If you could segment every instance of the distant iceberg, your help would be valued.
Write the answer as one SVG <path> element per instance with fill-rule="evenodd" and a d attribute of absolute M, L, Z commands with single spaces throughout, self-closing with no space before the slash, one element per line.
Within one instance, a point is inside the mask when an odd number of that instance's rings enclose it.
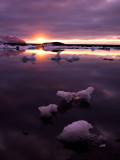
<path fill-rule="evenodd" d="M 77 92 L 72 92 L 58 91 L 56 95 L 61 97 L 66 100 L 67 104 L 68 103 L 72 101 L 75 100 L 79 101 L 80 100 L 84 100 L 88 102 L 89 104 L 91 96 L 91 95 L 94 89 L 94 87 L 89 87 L 85 90 L 84 90 Z"/>
<path fill-rule="evenodd" d="M 77 55 L 75 54 L 71 56 L 67 58 L 66 57 L 66 61 L 71 62 L 77 61 L 81 58 Z"/>
<path fill-rule="evenodd" d="M 101 135 L 97 135 L 90 132 L 90 128 L 91 129 L 94 127 L 91 124 L 84 120 L 80 120 L 75 122 L 74 122 L 65 127 L 62 132 L 58 135 L 57 139 L 62 142 L 65 143 L 73 143 L 80 142 L 78 143 L 82 142 L 82 144 L 87 144 L 88 146 L 88 144 L 92 145 L 96 144 L 100 147 L 104 145 L 105 147 L 106 139 L 105 137 Z"/>
<path fill-rule="evenodd" d="M 54 115 L 52 114 L 57 112 L 57 107 L 59 107 L 55 104 L 51 104 L 47 106 L 43 106 L 38 108 L 40 112 L 40 116 L 43 118 L 48 118 L 53 116 Z"/>
<path fill-rule="evenodd" d="M 92 45 L 91 50 L 93 52 L 94 52 L 96 48 L 97 47 L 93 47 Z"/>

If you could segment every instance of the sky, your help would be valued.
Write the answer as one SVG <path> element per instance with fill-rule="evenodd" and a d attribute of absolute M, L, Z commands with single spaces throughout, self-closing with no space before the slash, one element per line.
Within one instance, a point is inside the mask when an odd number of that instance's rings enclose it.
<path fill-rule="evenodd" d="M 38 42 L 47 41 L 62 41 L 68 43 L 77 43 L 75 42 L 82 43 L 80 42 L 87 43 L 113 43 L 120 44 L 120 0 L 0 0 L 0 35 L 4 35 L 15 36 L 19 37 L 27 41 L 40 41 Z"/>

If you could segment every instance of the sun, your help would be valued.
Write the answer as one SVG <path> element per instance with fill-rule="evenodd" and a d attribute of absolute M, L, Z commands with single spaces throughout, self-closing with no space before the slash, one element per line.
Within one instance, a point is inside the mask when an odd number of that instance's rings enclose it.
<path fill-rule="evenodd" d="M 34 43 L 39 44 L 47 42 L 47 40 L 46 39 L 42 37 L 43 38 L 40 37 L 36 37 L 38 38 L 34 38 L 33 40 L 28 40 L 25 42 L 30 43 Z"/>
<path fill-rule="evenodd" d="M 34 34 L 32 34 L 27 41 L 29 43 L 34 43 L 39 44 L 43 43 L 48 42 L 48 36 L 44 34 L 40 33 L 42 34 L 36 33 Z"/>
<path fill-rule="evenodd" d="M 36 37 L 36 42 L 41 43 L 47 42 L 46 41 L 46 39 L 42 37 L 38 37 L 37 39 Z"/>

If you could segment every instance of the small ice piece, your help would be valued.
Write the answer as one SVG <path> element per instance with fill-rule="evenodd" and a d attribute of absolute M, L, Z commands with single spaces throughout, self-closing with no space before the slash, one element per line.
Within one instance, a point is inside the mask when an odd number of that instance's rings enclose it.
<path fill-rule="evenodd" d="M 23 55 L 22 60 L 27 60 L 25 61 L 30 60 L 35 60 L 34 54 L 35 56 L 34 52 L 31 56 L 24 56 Z"/>
<path fill-rule="evenodd" d="M 34 63 L 36 59 L 34 56 L 37 54 L 33 53 L 32 55 L 28 56 L 23 56 L 22 58 L 22 62 L 26 63 L 27 61 L 31 61 L 34 65 Z"/>
<path fill-rule="evenodd" d="M 62 91 L 58 91 L 56 95 L 61 97 L 66 100 L 67 104 L 68 103 L 73 100 L 75 96 L 75 92 L 68 92 Z"/>
<path fill-rule="evenodd" d="M 101 143 L 100 148 L 106 147 L 106 144 L 102 144 Z"/>
<path fill-rule="evenodd" d="M 74 123 L 70 124 L 63 129 L 62 134 L 61 132 L 57 138 L 59 140 L 65 142 L 76 142 L 86 139 L 90 139 L 94 137 L 95 135 L 90 133 L 89 130 L 90 129 L 94 128 L 93 127 L 91 124 L 84 120 L 79 120 L 81 121 L 72 122 Z"/>
<path fill-rule="evenodd" d="M 94 52 L 96 48 L 97 47 L 93 47 L 92 45 L 91 50 L 93 52 Z"/>
<path fill-rule="evenodd" d="M 49 57 L 49 59 L 54 60 L 60 60 L 61 59 L 60 55 L 61 51 L 58 51 L 56 55 L 52 57 Z"/>
<path fill-rule="evenodd" d="M 76 95 L 75 99 L 78 100 L 76 99 L 81 100 L 79 99 L 87 101 L 89 104 L 91 96 L 91 95 L 94 89 L 94 87 L 89 87 L 85 90 L 83 90 L 76 93 Z"/>
<path fill-rule="evenodd" d="M 70 62 L 77 61 L 80 59 L 78 55 L 75 54 L 71 56 L 67 58 L 66 57 L 66 61 Z"/>
<path fill-rule="evenodd" d="M 78 143 L 78 142 L 82 144 L 80 145 L 91 145 L 96 146 L 96 145 L 101 147 L 105 147 L 106 139 L 106 138 L 100 135 L 97 135 L 90 132 L 90 128 L 91 129 L 94 127 L 91 124 L 84 120 L 80 120 L 75 122 L 74 122 L 65 127 L 62 132 L 58 135 L 57 139 L 62 142 L 65 143 Z"/>
<path fill-rule="evenodd" d="M 29 60 L 36 60 L 34 56 L 37 54 L 33 53 L 30 57 L 29 55 Z"/>
<path fill-rule="evenodd" d="M 30 56 L 24 56 L 23 55 L 22 60 L 35 60 L 34 54 L 35 55 L 37 54 L 34 53 Z"/>
<path fill-rule="evenodd" d="M 52 117 L 53 113 L 56 113 L 57 111 L 57 107 L 59 107 L 55 104 L 51 104 L 47 106 L 43 106 L 38 108 L 41 114 L 40 116 L 43 118 L 47 118 Z"/>
<path fill-rule="evenodd" d="M 94 89 L 94 87 L 89 87 L 85 90 L 84 90 L 77 92 L 72 92 L 58 91 L 56 95 L 61 97 L 66 100 L 67 103 L 71 102 L 69 101 L 78 100 L 84 100 L 88 102 L 89 104 L 91 96 L 91 95 Z"/>

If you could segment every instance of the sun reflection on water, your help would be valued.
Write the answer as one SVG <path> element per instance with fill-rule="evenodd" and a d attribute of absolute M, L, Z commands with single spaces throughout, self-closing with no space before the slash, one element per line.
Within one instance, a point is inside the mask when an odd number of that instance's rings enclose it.
<path fill-rule="evenodd" d="M 61 51 L 61 55 L 69 55 L 67 54 L 71 55 L 75 54 L 80 55 L 84 55 L 99 56 L 103 56 L 109 58 L 115 58 L 120 59 L 120 51 L 118 50 L 112 49 L 109 51 L 110 50 L 106 50 L 96 49 L 94 52 L 90 49 L 66 49 L 68 50 L 63 50 Z M 36 50 L 26 50 L 25 53 L 35 53 L 39 56 L 45 56 L 47 54 L 55 54 L 57 53 L 57 49 L 56 51 L 45 51 L 42 49 L 38 49 Z"/>

